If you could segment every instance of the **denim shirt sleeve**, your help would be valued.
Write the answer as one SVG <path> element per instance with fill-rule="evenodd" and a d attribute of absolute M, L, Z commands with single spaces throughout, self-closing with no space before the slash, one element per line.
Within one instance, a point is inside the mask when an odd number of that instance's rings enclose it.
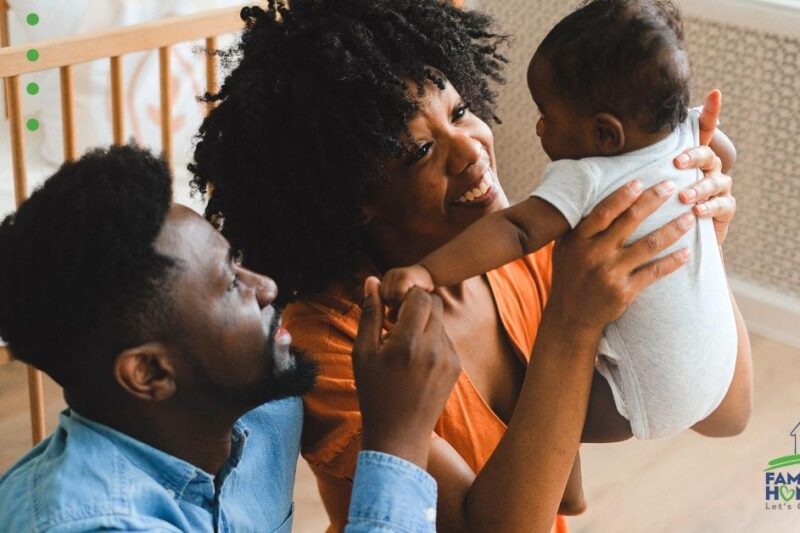
<path fill-rule="evenodd" d="M 394 456 L 374 451 L 361 451 L 359 454 L 349 512 L 349 519 L 345 531 L 349 533 L 378 532 L 435 532 L 436 516 L 436 483 L 428 473 L 411 463 Z"/>

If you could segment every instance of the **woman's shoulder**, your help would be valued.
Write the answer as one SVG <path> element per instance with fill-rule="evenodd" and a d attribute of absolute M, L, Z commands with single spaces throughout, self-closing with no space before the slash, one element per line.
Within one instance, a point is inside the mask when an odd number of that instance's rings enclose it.
<path fill-rule="evenodd" d="M 496 292 L 517 292 L 528 287 L 534 287 L 540 291 L 542 296 L 546 296 L 549 291 L 552 275 L 552 255 L 554 243 L 550 243 L 533 253 L 509 263 L 489 273 L 490 279 L 496 287 Z"/>
<path fill-rule="evenodd" d="M 360 306 L 349 297 L 342 293 L 331 292 L 307 297 L 294 301 L 286 306 L 282 315 L 282 325 L 291 333 L 295 343 L 306 349 L 310 349 L 309 343 L 316 349 L 320 349 L 333 338 L 340 337 L 354 341 L 356 335 L 361 312 Z"/>
<path fill-rule="evenodd" d="M 305 297 L 288 304 L 283 313 L 282 324 L 292 335 L 293 345 L 309 354 L 319 364 L 319 374 L 314 388 L 304 395 L 305 418 L 303 427 L 302 448 L 303 455 L 313 468 L 338 478 L 352 477 L 357 453 L 360 448 L 361 422 L 353 372 L 351 355 L 361 313 L 361 308 L 347 291 L 333 289 L 321 294 Z"/>
<path fill-rule="evenodd" d="M 552 256 L 553 244 L 551 243 L 535 252 L 505 265 L 487 274 L 497 309 L 505 329 L 518 352 L 527 359 L 535 341 L 538 328 L 551 286 L 552 270 Z"/>

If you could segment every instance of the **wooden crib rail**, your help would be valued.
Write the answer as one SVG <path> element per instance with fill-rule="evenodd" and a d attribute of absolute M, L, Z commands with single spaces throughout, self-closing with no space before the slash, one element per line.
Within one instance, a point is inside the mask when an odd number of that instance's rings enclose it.
<path fill-rule="evenodd" d="M 8 77 L 118 56 L 134 52 L 150 50 L 185 42 L 237 31 L 243 29 L 243 23 L 239 15 L 242 7 L 217 9 L 193 15 L 172 17 L 153 22 L 100 31 L 42 42 L 35 45 L 13 46 L 0 50 L 0 77 Z M 26 56 L 28 50 L 34 46 L 39 53 L 39 59 L 34 62 L 29 61 Z"/>
<path fill-rule="evenodd" d="M 162 149 L 165 159 L 170 163 L 172 140 L 169 124 L 171 104 L 169 87 L 170 71 L 169 51 L 171 46 L 184 42 L 204 39 L 206 49 L 216 50 L 216 36 L 241 30 L 243 26 L 240 16 L 241 7 L 217 9 L 193 15 L 173 17 L 152 22 L 20 46 L 8 46 L 8 36 L 5 25 L 7 5 L 4 0 L 0 0 L 0 38 L 4 47 L 0 48 L 0 76 L 3 80 L 5 106 L 11 131 L 11 150 L 15 200 L 18 207 L 27 197 L 28 192 L 25 159 L 25 138 L 20 81 L 21 75 L 44 70 L 59 69 L 60 77 L 64 160 L 72 160 L 76 158 L 73 65 L 104 58 L 110 61 L 110 77 L 113 142 L 119 145 L 125 143 L 122 58 L 125 54 L 158 49 L 161 104 Z M 46 434 L 41 372 L 28 366 L 28 376 L 33 444 L 43 439 Z M 205 60 L 207 91 L 217 92 L 217 57 L 210 53 Z M 0 367 L 14 360 L 10 351 L 0 343 Z M 33 49 L 39 53 L 37 59 L 31 62 L 27 53 Z"/>

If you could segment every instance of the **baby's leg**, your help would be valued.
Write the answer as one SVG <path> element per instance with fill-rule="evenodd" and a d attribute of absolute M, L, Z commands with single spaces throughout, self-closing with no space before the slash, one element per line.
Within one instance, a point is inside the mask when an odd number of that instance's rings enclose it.
<path fill-rule="evenodd" d="M 604 377 L 595 370 L 586 419 L 581 440 L 585 443 L 604 443 L 624 441 L 632 437 L 632 432 L 629 421 L 618 413 L 610 387 Z"/>
<path fill-rule="evenodd" d="M 712 437 L 730 437 L 740 434 L 746 427 L 749 420 L 752 407 L 752 363 L 748 353 L 743 355 L 741 348 L 737 355 L 737 359 L 733 378 L 725 397 L 720 404 L 709 416 L 692 426 L 693 430 L 705 436 Z"/>

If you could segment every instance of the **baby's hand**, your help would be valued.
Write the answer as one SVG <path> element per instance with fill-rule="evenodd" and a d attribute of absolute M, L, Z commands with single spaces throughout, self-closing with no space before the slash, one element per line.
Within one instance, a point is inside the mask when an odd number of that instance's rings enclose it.
<path fill-rule="evenodd" d="M 388 305 L 393 308 L 397 308 L 403 300 L 408 292 L 414 287 L 418 287 L 426 291 L 431 292 L 435 288 L 432 276 L 426 268 L 418 264 L 407 267 L 391 269 L 383 276 L 381 281 L 380 292 L 381 299 Z"/>

